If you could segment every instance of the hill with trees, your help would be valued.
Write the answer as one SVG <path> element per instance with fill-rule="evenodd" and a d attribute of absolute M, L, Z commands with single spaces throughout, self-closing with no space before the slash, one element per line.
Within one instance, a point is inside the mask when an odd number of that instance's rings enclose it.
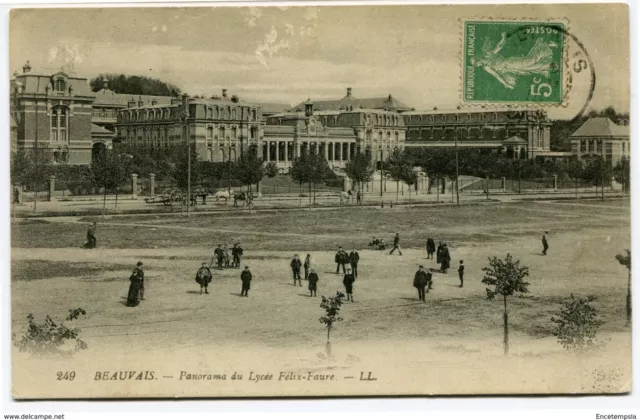
<path fill-rule="evenodd" d="M 164 96 L 177 96 L 181 94 L 181 89 L 174 85 L 157 79 L 144 76 L 130 75 L 107 73 L 103 73 L 90 80 L 90 87 L 93 92 L 97 92 L 103 88 L 105 79 L 108 83 L 108 88 L 117 93 L 126 94 Z"/>

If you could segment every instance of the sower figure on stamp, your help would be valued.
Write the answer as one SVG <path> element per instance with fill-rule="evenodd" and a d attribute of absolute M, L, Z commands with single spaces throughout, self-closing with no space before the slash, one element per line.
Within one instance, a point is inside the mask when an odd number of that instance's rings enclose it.
<path fill-rule="evenodd" d="M 433 259 L 433 256 L 436 250 L 435 241 L 430 237 L 429 236 L 426 243 L 427 259 Z"/>
<path fill-rule="evenodd" d="M 342 247 L 339 247 L 338 251 L 335 256 L 335 261 L 337 265 L 336 272 L 336 274 L 339 274 L 339 270 L 342 265 L 343 273 L 346 273 L 345 265 L 348 261 L 349 259 L 347 254 L 343 249 Z"/>
<path fill-rule="evenodd" d="M 307 254 L 303 265 L 304 269 L 305 280 L 308 280 L 309 276 L 309 271 L 311 267 L 311 258 L 310 254 Z"/>
<path fill-rule="evenodd" d="M 544 235 L 543 233 L 542 241 L 543 249 L 542 254 L 546 256 L 547 255 L 547 251 L 549 248 L 548 242 L 547 239 L 548 231 L 545 231 Z"/>
<path fill-rule="evenodd" d="M 301 260 L 299 258 L 298 254 L 295 254 L 293 258 L 290 263 L 291 269 L 292 269 L 293 279 L 293 284 L 295 287 L 296 283 L 296 279 L 298 282 L 300 287 L 302 286 L 301 284 L 301 280 L 300 271 L 302 264 Z"/>
<path fill-rule="evenodd" d="M 310 296 L 313 297 L 317 296 L 316 294 L 317 288 L 317 284 L 319 280 L 318 274 L 316 273 L 315 269 L 311 269 L 308 278 L 308 287 L 310 292 Z"/>
<path fill-rule="evenodd" d="M 400 240 L 399 235 L 397 232 L 394 238 L 393 247 L 391 251 L 390 252 L 390 256 L 396 249 L 399 251 L 399 255 L 402 256 L 402 253 L 399 244 Z"/>
<path fill-rule="evenodd" d="M 349 255 L 349 260 L 352 272 L 355 278 L 359 277 L 358 276 L 358 271 L 359 255 L 355 248 L 354 248 Z"/>
<path fill-rule="evenodd" d="M 425 288 L 431 285 L 429 284 L 430 280 L 431 274 L 426 272 L 425 273 L 423 265 L 420 265 L 418 270 L 414 276 L 413 286 L 418 290 L 419 300 L 425 301 Z"/>
<path fill-rule="evenodd" d="M 248 298 L 248 292 L 250 289 L 250 284 L 252 280 L 252 275 L 250 271 L 248 266 L 245 266 L 245 269 L 242 271 L 241 276 L 242 285 L 241 296 L 247 296 Z"/>
<path fill-rule="evenodd" d="M 205 262 L 203 262 L 200 269 L 198 271 L 195 278 L 196 282 L 200 285 L 200 293 L 201 295 L 204 287 L 205 294 L 209 294 L 207 288 L 212 279 L 212 274 L 210 270 Z"/>
<path fill-rule="evenodd" d="M 347 300 L 354 302 L 353 295 L 353 284 L 355 281 L 355 277 L 350 273 L 351 269 L 347 268 L 346 273 L 343 278 L 343 283 L 345 287 L 347 296 Z"/>

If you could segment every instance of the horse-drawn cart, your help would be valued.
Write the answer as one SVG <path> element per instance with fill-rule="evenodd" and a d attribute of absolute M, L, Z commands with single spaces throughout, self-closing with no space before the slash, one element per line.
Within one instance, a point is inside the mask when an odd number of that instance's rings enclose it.
<path fill-rule="evenodd" d="M 180 204 L 183 199 L 183 195 L 181 191 L 177 189 L 166 189 L 159 195 L 145 198 L 145 202 L 148 204 L 154 204 L 173 205 Z"/>

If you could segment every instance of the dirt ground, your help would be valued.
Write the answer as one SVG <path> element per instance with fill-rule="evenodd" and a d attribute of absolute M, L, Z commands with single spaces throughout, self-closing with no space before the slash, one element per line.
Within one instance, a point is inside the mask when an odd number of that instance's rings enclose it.
<path fill-rule="evenodd" d="M 60 247 L 72 230 L 84 228 L 72 221 L 13 226 L 12 330 L 19 337 L 25 330 L 28 313 L 41 320 L 47 315 L 60 320 L 73 308 L 84 307 L 88 316 L 69 324 L 82 328 L 81 337 L 90 347 L 68 360 L 56 361 L 56 370 L 73 367 L 83 378 L 62 388 L 44 373 L 51 369 L 51 361 L 14 353 L 14 394 L 29 396 L 42 386 L 42 395 L 97 396 L 123 394 L 131 396 L 333 395 L 416 394 L 625 392 L 631 389 L 631 331 L 625 324 L 626 270 L 613 257 L 630 247 L 629 205 L 624 201 L 572 203 L 529 203 L 488 205 L 462 210 L 437 210 L 437 228 L 423 221 L 436 218 L 430 209 L 414 209 L 408 214 L 387 212 L 363 219 L 325 212 L 308 217 L 310 235 L 282 227 L 288 219 L 279 215 L 223 221 L 227 236 L 242 235 L 246 263 L 255 277 L 248 297 L 240 297 L 240 269 L 213 270 L 214 279 L 208 295 L 200 295 L 194 276 L 201 262 L 208 260 L 219 237 L 208 219 L 178 220 L 111 219 L 101 226 L 137 234 L 145 223 L 166 237 L 162 247 L 114 247 L 115 241 L 94 250 Z M 355 303 L 344 303 L 340 321 L 331 332 L 334 360 L 325 357 L 326 328 L 319 322 L 321 297 L 343 290 L 341 275 L 335 275 L 335 243 L 347 246 L 369 240 L 372 231 L 386 235 L 397 230 L 408 240 L 402 256 L 360 248 L 359 276 L 354 287 Z M 608 341 L 601 352 L 579 358 L 568 353 L 553 338 L 551 318 L 570 294 L 597 296 L 594 305 L 603 323 L 598 338 Z M 502 357 L 502 302 L 487 300 L 482 270 L 490 256 L 505 257 L 508 252 L 530 269 L 529 295 L 509 297 L 510 325 L 510 357 Z M 450 242 L 453 269 L 447 274 L 435 274 L 435 287 L 421 303 L 411 281 L 419 264 L 435 268 L 421 245 L 428 229 L 436 239 Z M 305 280 L 302 287 L 293 286 L 289 263 L 293 253 L 312 255 L 312 264 L 319 273 L 318 298 L 309 297 Z M 95 372 L 128 370 L 155 370 L 161 380 L 115 388 L 113 383 L 94 380 Z M 281 372 L 339 374 L 339 381 L 265 381 L 266 386 L 255 385 L 246 378 L 252 372 Z M 136 308 L 125 307 L 130 270 L 139 259 L 145 263 L 145 300 Z M 245 373 L 244 381 L 188 381 L 176 379 L 184 373 Z M 170 236 L 181 237 L 181 231 L 209 239 L 170 246 Z M 541 256 L 540 235 L 549 228 L 550 255 Z M 457 261 L 464 260 L 466 268 L 464 288 L 458 288 Z M 260 228 L 275 234 L 278 246 L 269 247 L 267 239 L 250 240 L 261 237 Z M 327 229 L 317 226 L 321 220 L 340 220 Z M 360 381 L 369 371 L 378 381 Z M 32 228 L 36 225 L 43 234 L 33 239 Z M 48 229 L 55 231 L 59 241 L 47 236 Z"/>

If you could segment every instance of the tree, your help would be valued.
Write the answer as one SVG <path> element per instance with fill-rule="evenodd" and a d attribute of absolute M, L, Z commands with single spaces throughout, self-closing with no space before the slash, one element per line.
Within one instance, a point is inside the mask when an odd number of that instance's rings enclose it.
<path fill-rule="evenodd" d="M 604 201 L 604 186 L 609 185 L 612 176 L 610 167 L 601 155 L 591 155 L 584 157 L 586 163 L 583 172 L 583 179 L 595 187 L 596 195 L 597 197 L 597 188 L 599 184 L 601 187 L 601 197 Z"/>
<path fill-rule="evenodd" d="M 91 164 L 92 180 L 96 186 L 103 189 L 103 217 L 106 211 L 106 200 L 107 190 L 114 190 L 116 195 L 115 207 L 117 210 L 117 200 L 119 187 L 126 181 L 130 174 L 130 165 L 131 161 L 129 157 L 111 149 L 106 151 L 95 159 Z"/>
<path fill-rule="evenodd" d="M 492 289 L 486 287 L 487 299 L 492 300 L 498 295 L 502 295 L 504 306 L 503 323 L 504 321 L 504 354 L 508 356 L 509 350 L 509 340 L 507 298 L 515 293 L 529 293 L 528 289 L 529 283 L 524 281 L 525 277 L 529 276 L 529 270 L 527 266 L 520 267 L 520 260 L 514 262 L 511 255 L 507 254 L 505 262 L 495 257 L 489 257 L 489 266 L 482 269 L 485 273 L 482 283 L 495 287 Z"/>
<path fill-rule="evenodd" d="M 180 96 L 181 92 L 180 88 L 172 84 L 161 81 L 161 80 L 144 76 L 104 73 L 90 80 L 90 86 L 93 92 L 103 89 L 105 80 L 109 88 L 119 94 L 146 95 L 165 96 Z"/>
<path fill-rule="evenodd" d="M 88 348 L 87 344 L 78 338 L 81 330 L 77 328 L 69 328 L 62 323 L 58 324 L 47 314 L 44 324 L 39 324 L 34 321 L 34 316 L 30 313 L 27 317 L 28 321 L 28 326 L 27 330 L 18 342 L 14 333 L 12 337 L 14 345 L 21 352 L 27 352 L 33 354 L 54 354 L 67 356 L 84 349 Z M 66 318 L 66 321 L 72 321 L 76 319 L 81 315 L 86 315 L 85 309 L 80 308 L 69 310 L 69 314 Z M 71 340 L 75 341 L 74 349 L 64 350 L 64 346 Z"/>
<path fill-rule="evenodd" d="M 265 166 L 265 175 L 270 178 L 273 178 L 279 174 L 279 169 L 276 163 L 271 161 L 272 162 L 268 162 Z"/>
<path fill-rule="evenodd" d="M 11 182 L 14 187 L 21 187 L 21 190 L 29 181 L 29 176 L 32 170 L 31 166 L 32 162 L 29 157 L 25 149 L 18 149 L 17 151 L 12 153 L 10 171 Z M 15 195 L 12 199 L 12 208 L 15 218 Z M 14 195 L 14 190 L 10 192 Z"/>
<path fill-rule="evenodd" d="M 237 162 L 237 177 L 243 184 L 248 185 L 250 191 L 253 184 L 258 184 L 265 174 L 265 169 L 263 165 L 263 160 L 258 155 L 257 146 L 251 145 L 247 151 L 241 155 L 240 159 Z"/>
<path fill-rule="evenodd" d="M 628 272 L 628 284 L 626 302 L 626 317 L 627 315 L 626 325 L 629 326 L 631 322 L 632 309 L 631 290 L 631 254 L 630 250 L 626 250 L 626 255 L 619 254 L 615 257 L 619 263 L 627 268 Z"/>
<path fill-rule="evenodd" d="M 186 194 L 188 188 L 189 174 L 189 165 L 191 165 L 191 185 L 194 186 L 201 182 L 201 172 L 197 171 L 196 168 L 199 162 L 195 143 L 192 143 L 190 148 L 187 144 L 183 144 L 176 148 L 171 160 L 172 165 L 171 176 L 176 186 Z"/>
<path fill-rule="evenodd" d="M 346 163 L 345 170 L 347 176 L 358 183 L 361 195 L 362 197 L 364 184 L 371 181 L 376 170 L 375 166 L 367 154 L 359 152 L 352 156 L 351 160 Z"/>
<path fill-rule="evenodd" d="M 623 156 L 613 169 L 613 176 L 616 181 L 617 182 L 622 185 L 624 193 L 629 194 L 630 190 L 630 162 L 629 158 Z"/>
<path fill-rule="evenodd" d="M 319 306 L 325 310 L 325 315 L 319 318 L 320 322 L 326 325 L 327 331 L 327 339 L 326 348 L 327 356 L 331 357 L 330 333 L 332 328 L 335 323 L 344 320 L 339 315 L 340 309 L 343 302 L 342 300 L 345 296 L 343 293 L 338 291 L 335 296 L 327 298 L 323 295 L 321 305 Z"/>
<path fill-rule="evenodd" d="M 583 178 L 584 165 L 582 160 L 575 158 L 577 159 L 572 159 L 567 162 L 564 169 L 565 173 L 574 181 L 575 192 L 576 197 L 578 193 L 578 186 L 579 180 Z"/>
<path fill-rule="evenodd" d="M 569 300 L 564 302 L 560 310 L 559 314 L 551 319 L 556 325 L 553 331 L 559 342 L 566 350 L 579 354 L 583 354 L 600 346 L 595 339 L 598 328 L 602 325 L 602 321 L 598 320 L 596 310 L 589 304 L 597 298 L 590 296 L 576 299 L 572 293 Z"/>
<path fill-rule="evenodd" d="M 48 148 L 36 144 L 29 151 L 28 155 L 31 162 L 29 166 L 30 170 L 28 176 L 28 180 L 33 184 L 34 198 L 34 203 L 33 212 L 36 213 L 37 203 L 37 198 L 40 186 L 47 183 L 52 172 L 52 153 Z"/>
<path fill-rule="evenodd" d="M 309 191 L 311 188 L 311 173 L 310 154 L 303 154 L 297 157 L 293 159 L 292 165 L 290 169 L 289 174 L 293 180 L 299 183 L 301 189 L 303 183 L 309 183 Z M 302 195 L 300 192 L 300 206 L 302 203 Z"/>
<path fill-rule="evenodd" d="M 399 183 L 404 181 L 407 174 L 407 170 L 410 166 L 410 161 L 404 151 L 399 149 L 394 149 L 385 162 L 383 162 L 382 171 L 386 177 L 396 182 L 396 203 L 398 203 Z"/>
<path fill-rule="evenodd" d="M 308 156 L 309 168 L 309 180 L 313 185 L 313 203 L 316 204 L 316 192 L 317 184 L 323 183 L 328 176 L 332 173 L 332 171 L 327 161 L 324 156 L 317 154 L 313 153 Z"/>
<path fill-rule="evenodd" d="M 409 194 L 409 203 L 411 199 L 411 191 L 413 187 L 413 186 L 417 181 L 417 175 L 411 166 L 407 165 L 405 165 L 403 171 L 401 177 L 402 182 L 406 184 L 408 186 Z"/>
<path fill-rule="evenodd" d="M 441 188 L 441 180 L 447 175 L 447 168 L 453 157 L 451 151 L 440 148 L 433 148 L 435 149 L 426 150 L 420 160 L 420 165 L 422 169 L 428 176 L 430 180 L 435 180 L 437 187 L 437 201 L 439 201 L 439 196 Z"/>

